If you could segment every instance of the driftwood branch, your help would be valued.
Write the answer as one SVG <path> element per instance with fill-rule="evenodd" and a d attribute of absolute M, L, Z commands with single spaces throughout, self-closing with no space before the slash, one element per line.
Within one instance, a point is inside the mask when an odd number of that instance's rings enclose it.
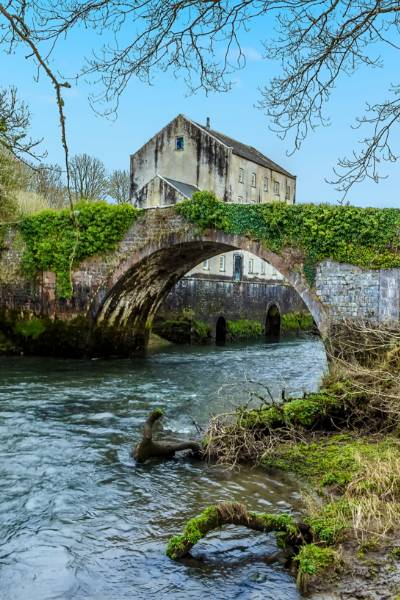
<path fill-rule="evenodd" d="M 201 447 L 199 443 L 193 440 L 181 441 L 153 441 L 153 429 L 155 424 L 163 415 L 163 410 L 157 409 L 150 413 L 144 425 L 142 439 L 133 450 L 133 456 L 137 462 L 143 462 L 150 458 L 157 457 L 167 459 L 173 458 L 176 452 L 186 450 L 190 450 L 197 455 L 201 454 Z"/>
<path fill-rule="evenodd" d="M 166 550 L 166 554 L 175 561 L 188 555 L 193 547 L 197 543 L 211 531 L 228 524 L 246 527 L 250 529 L 267 533 L 276 532 L 280 547 L 288 547 L 293 549 L 294 554 L 302 544 L 311 542 L 312 538 L 309 526 L 303 523 L 297 523 L 290 515 L 284 514 L 255 513 L 247 510 L 243 504 L 233 503 L 222 503 L 208 507 L 198 516 L 188 521 L 181 535 L 171 537 Z"/>

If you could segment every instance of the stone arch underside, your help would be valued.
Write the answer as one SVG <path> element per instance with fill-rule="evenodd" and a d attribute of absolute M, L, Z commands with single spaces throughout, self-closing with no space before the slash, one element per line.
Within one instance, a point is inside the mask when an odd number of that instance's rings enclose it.
<path fill-rule="evenodd" d="M 312 291 L 298 267 L 292 266 L 291 261 L 266 249 L 259 243 L 240 236 L 234 236 L 212 230 L 199 234 L 191 227 L 183 232 L 160 236 L 157 240 L 152 239 L 124 259 L 113 272 L 107 282 L 106 289 L 96 296 L 92 303 L 91 312 L 96 322 L 105 322 L 129 332 L 135 339 L 131 346 L 140 351 L 145 349 L 152 321 L 162 301 L 177 282 L 192 268 L 203 261 L 223 252 L 234 250 L 246 250 L 267 261 L 281 273 L 297 291 L 312 315 L 323 337 L 328 333 L 328 316 L 326 310 Z"/>

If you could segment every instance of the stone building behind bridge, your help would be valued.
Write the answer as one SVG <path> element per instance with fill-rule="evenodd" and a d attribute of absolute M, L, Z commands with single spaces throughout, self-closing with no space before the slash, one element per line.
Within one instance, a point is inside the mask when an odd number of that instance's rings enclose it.
<path fill-rule="evenodd" d="M 170 206 L 191 197 L 196 191 L 205 190 L 214 192 L 223 201 L 231 203 L 252 204 L 279 202 L 294 204 L 296 195 L 296 177 L 256 149 L 211 128 L 209 118 L 206 125 L 202 125 L 180 114 L 170 122 L 130 157 L 131 200 L 135 206 L 147 209 Z M 279 285 L 287 285 L 279 272 L 267 262 L 245 251 L 235 251 L 218 255 L 194 267 L 173 289 L 161 309 L 167 316 L 172 310 L 176 313 L 189 304 L 196 312 L 196 299 L 201 299 L 201 313 L 203 318 L 207 311 L 205 296 L 213 297 L 212 313 L 216 304 L 216 291 L 224 296 L 224 311 L 234 318 L 258 316 L 265 310 L 263 298 L 271 300 L 271 293 L 289 299 L 285 304 L 285 312 L 292 306 L 297 310 L 303 303 L 295 301 L 295 294 L 279 293 Z M 240 290 L 237 285 L 231 287 L 232 282 L 246 289 Z M 238 307 L 238 298 L 242 298 Z"/>

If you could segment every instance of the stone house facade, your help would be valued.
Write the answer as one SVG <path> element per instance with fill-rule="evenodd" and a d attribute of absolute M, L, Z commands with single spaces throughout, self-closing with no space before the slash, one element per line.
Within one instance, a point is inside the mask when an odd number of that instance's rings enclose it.
<path fill-rule="evenodd" d="M 167 125 L 130 157 L 131 199 L 136 206 L 144 208 L 170 205 L 190 196 L 197 190 L 211 190 L 221 199 L 227 202 L 244 203 L 263 203 L 281 201 L 291 204 L 295 203 L 296 187 L 296 177 L 254 148 L 231 138 L 211 128 L 209 121 L 205 127 L 183 116 L 179 115 Z"/>

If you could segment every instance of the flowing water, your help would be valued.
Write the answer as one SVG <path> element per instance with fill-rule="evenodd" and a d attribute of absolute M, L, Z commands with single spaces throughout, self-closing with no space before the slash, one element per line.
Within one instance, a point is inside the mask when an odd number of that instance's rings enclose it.
<path fill-rule="evenodd" d="M 181 435 L 195 435 L 195 422 L 204 426 L 210 414 L 230 408 L 246 400 L 249 387 L 267 395 L 266 387 L 278 398 L 284 388 L 287 395 L 316 389 L 326 366 L 325 352 L 319 340 L 298 340 L 271 345 L 263 344 L 217 348 L 170 348 L 140 361 L 81 361 L 28 358 L 0 359 L 0 600 L 50 600 L 201 599 L 257 599 L 292 600 L 300 598 L 292 578 L 279 563 L 270 564 L 266 558 L 276 550 L 273 537 L 230 527 L 207 537 L 194 550 L 192 559 L 176 563 L 165 557 L 165 544 L 171 535 L 179 532 L 185 520 L 201 511 L 206 505 L 222 500 L 245 501 L 253 510 L 298 512 L 299 508 L 298 486 L 292 477 L 275 477 L 246 468 L 233 472 L 182 457 L 168 462 L 136 465 L 130 455 L 132 443 L 139 438 L 143 422 L 151 408 L 162 405 L 166 410 L 165 429 Z"/>

